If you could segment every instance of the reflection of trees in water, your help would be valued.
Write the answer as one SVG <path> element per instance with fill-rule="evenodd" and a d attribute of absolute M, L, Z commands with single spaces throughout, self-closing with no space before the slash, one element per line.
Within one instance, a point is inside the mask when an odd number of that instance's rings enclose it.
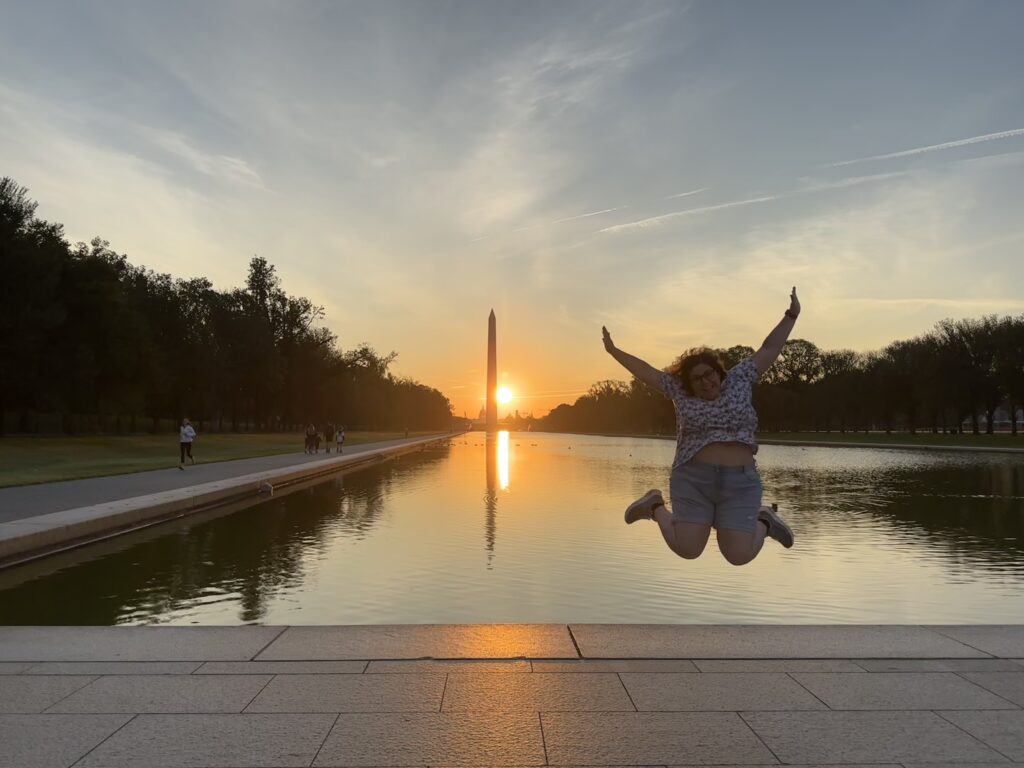
<path fill-rule="evenodd" d="M 0 624 L 110 625 L 120 622 L 160 622 L 160 617 L 198 603 L 237 600 L 241 622 L 258 622 L 266 613 L 267 600 L 282 589 L 297 588 L 303 579 L 303 560 L 312 552 L 326 550 L 330 537 L 345 536 L 365 537 L 379 519 L 393 486 L 449 457 L 447 446 L 395 459 L 314 485 L 216 519 L 180 523 L 176 530 L 163 527 L 78 551 L 75 557 L 57 556 L 67 564 L 55 572 L 46 568 L 47 560 L 21 567 L 40 571 L 39 577 L 19 580 L 18 567 L 4 575 L 15 585 L 0 594 Z M 97 549 L 109 550 L 109 554 L 95 555 Z"/>
<path fill-rule="evenodd" d="M 917 539 L 924 534 L 930 548 L 943 549 L 953 557 L 968 556 L 973 564 L 984 563 L 1019 568 L 1024 548 L 1024 465 L 1007 462 L 987 463 L 978 461 L 965 464 L 939 463 L 932 465 L 895 465 L 854 470 L 813 469 L 797 470 L 790 468 L 763 471 L 766 489 L 765 502 L 780 502 L 781 512 L 794 507 L 802 511 L 799 522 L 810 532 L 838 514 L 853 517 L 868 514 Z M 825 498 L 830 514 L 826 517 L 818 516 L 816 508 Z"/>

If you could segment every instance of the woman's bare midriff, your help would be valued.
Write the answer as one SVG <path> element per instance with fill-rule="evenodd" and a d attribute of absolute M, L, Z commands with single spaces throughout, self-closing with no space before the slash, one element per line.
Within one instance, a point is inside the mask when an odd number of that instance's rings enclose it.
<path fill-rule="evenodd" d="M 693 456 L 693 460 L 705 463 L 716 464 L 728 466 L 742 466 L 754 464 L 753 452 L 750 446 L 744 443 L 736 442 L 715 442 L 707 445 L 702 448 Z"/>

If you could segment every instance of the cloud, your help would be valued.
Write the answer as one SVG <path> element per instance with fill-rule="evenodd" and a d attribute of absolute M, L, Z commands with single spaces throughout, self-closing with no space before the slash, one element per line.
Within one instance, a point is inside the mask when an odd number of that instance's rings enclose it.
<path fill-rule="evenodd" d="M 771 195 L 696 208 L 665 214 L 603 228 L 599 232 L 608 233 L 647 228 L 675 218 L 709 212 L 718 210 L 776 200 L 779 196 Z"/>
<path fill-rule="evenodd" d="M 833 181 L 816 183 L 812 182 L 793 194 L 804 194 L 830 190 L 847 188 L 861 184 L 887 180 L 907 176 L 911 171 L 894 172 L 861 176 L 849 177 Z M 806 178 L 801 181 L 811 181 Z"/>
<path fill-rule="evenodd" d="M 890 153 L 842 161 L 829 164 L 824 167 L 837 167 L 872 161 L 883 160 L 915 155 L 935 151 L 971 145 L 984 142 L 1020 136 L 1024 136 L 1024 127 L 1005 131 L 981 135 L 963 139 Z"/>
<path fill-rule="evenodd" d="M 670 199 L 686 197 L 697 194 L 702 192 L 707 191 L 707 187 L 699 189 L 677 194 L 671 195 L 665 199 Z"/>
<path fill-rule="evenodd" d="M 612 212 L 624 209 L 627 206 L 619 206 L 621 207 L 610 208 L 573 216 L 563 218 L 551 222 L 552 225 L 585 218 Z"/>
<path fill-rule="evenodd" d="M 245 160 L 227 155 L 221 155 L 204 152 L 192 145 L 184 135 L 170 131 L 142 126 L 136 129 L 150 143 L 170 154 L 186 162 L 193 170 L 222 182 L 247 184 L 263 188 L 264 184 L 260 176 Z"/>
<path fill-rule="evenodd" d="M 711 212 L 724 209 L 778 200 L 795 196 L 836 189 L 841 189 L 868 183 L 891 179 L 907 175 L 910 171 L 888 173 L 844 178 L 839 180 L 814 183 L 809 183 L 805 186 L 792 191 L 759 197 L 684 210 L 612 226 L 599 230 L 602 234 L 652 226 L 674 218 Z M 697 193 L 704 189 L 671 197 L 678 197 Z M 802 181 L 809 182 L 806 176 Z"/>

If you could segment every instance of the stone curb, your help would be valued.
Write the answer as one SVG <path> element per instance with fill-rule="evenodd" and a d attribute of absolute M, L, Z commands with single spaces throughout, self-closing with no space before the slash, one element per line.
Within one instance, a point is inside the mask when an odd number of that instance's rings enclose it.
<path fill-rule="evenodd" d="M 449 439 L 452 435 L 432 436 L 394 446 L 293 466 L 247 474 L 184 488 L 66 510 L 0 524 L 0 568 L 53 552 L 133 530 L 143 526 L 172 519 L 244 499 L 288 485 L 383 461 Z"/>

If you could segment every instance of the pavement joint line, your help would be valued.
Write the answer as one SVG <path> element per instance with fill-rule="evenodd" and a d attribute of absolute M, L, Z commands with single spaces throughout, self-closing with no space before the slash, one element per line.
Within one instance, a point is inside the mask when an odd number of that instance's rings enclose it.
<path fill-rule="evenodd" d="M 621 672 L 616 672 L 615 674 L 619 682 L 626 694 L 629 700 L 635 711 L 640 712 L 633 698 L 623 680 L 622 681 Z"/>
<path fill-rule="evenodd" d="M 946 717 L 943 712 L 949 710 L 928 710 L 945 722 L 949 723 L 972 739 L 1002 756 L 1009 762 L 1011 766 L 1019 764 L 1013 758 L 987 742 L 972 734 L 955 722 Z"/>
<path fill-rule="evenodd" d="M 105 743 L 136 719 L 139 715 L 137 713 L 130 715 L 124 723 L 98 742 L 98 743 L 70 764 L 71 768 L 81 763 L 86 757 Z"/>
<path fill-rule="evenodd" d="M 543 724 L 543 713 L 539 710 L 537 713 L 540 732 L 542 740 L 542 747 L 544 755 L 544 765 L 546 766 L 550 765 L 547 750 Z"/>
<path fill-rule="evenodd" d="M 953 674 L 969 684 L 1004 701 L 1009 705 L 1006 709 L 1012 709 L 1019 710 L 1024 709 L 1024 707 L 994 691 L 964 676 L 965 671 L 953 671 Z M 1001 674 L 1017 674 L 1004 672 Z"/>
<path fill-rule="evenodd" d="M 445 673 L 445 679 L 440 702 L 439 704 L 438 713 L 443 712 L 443 705 L 449 679 L 449 673 Z"/>
<path fill-rule="evenodd" d="M 582 659 L 584 656 L 574 635 L 571 625 L 566 624 L 566 628 L 576 650 L 578 657 Z"/>
<path fill-rule="evenodd" d="M 742 711 L 736 711 L 735 713 L 740 720 L 773 757 L 779 765 L 784 764 L 780 757 L 779 757 L 761 737 L 750 723 L 745 718 Z"/>
<path fill-rule="evenodd" d="M 58 700 L 50 704 L 42 710 L 39 714 L 61 714 L 59 713 L 48 712 L 53 708 L 71 696 L 86 688 L 97 680 L 103 676 L 101 675 L 95 675 L 85 682 L 67 693 Z"/>
<path fill-rule="evenodd" d="M 312 766 L 316 765 L 316 762 L 323 747 L 326 743 L 337 724 L 338 720 L 340 719 L 341 713 L 338 713 L 328 729 L 327 730 L 322 741 L 312 759 L 309 765 Z"/>
<path fill-rule="evenodd" d="M 916 625 L 952 640 L 980 653 L 985 654 L 987 658 L 1000 658 L 974 646 L 967 642 L 940 631 L 933 626 L 923 625 Z"/>
<path fill-rule="evenodd" d="M 262 647 L 247 660 L 249 661 L 255 661 L 259 655 L 265 651 L 268 647 L 285 633 L 290 627 L 287 625 L 281 627 L 279 632 L 272 638 Z"/>
<path fill-rule="evenodd" d="M 251 698 L 240 711 L 240 713 L 245 713 L 255 700 L 270 684 L 277 676 L 276 674 L 270 674 L 264 684 Z"/>
<path fill-rule="evenodd" d="M 792 672 L 786 672 L 785 675 L 800 687 L 806 691 L 824 706 L 826 711 L 834 711 L 832 707 L 806 686 L 802 684 L 799 680 L 794 677 Z M 851 674 L 860 674 L 858 673 L 848 673 Z"/>

